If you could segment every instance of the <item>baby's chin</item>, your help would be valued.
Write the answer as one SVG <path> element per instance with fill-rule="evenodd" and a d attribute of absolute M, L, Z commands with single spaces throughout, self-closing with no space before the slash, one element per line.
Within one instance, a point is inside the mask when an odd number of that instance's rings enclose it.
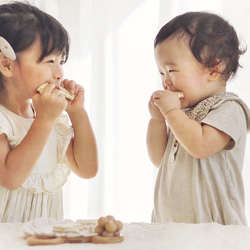
<path fill-rule="evenodd" d="M 184 100 L 181 100 L 181 109 L 185 109 L 183 110 L 187 109 L 191 109 L 195 107 L 199 102 L 195 103 L 193 102 L 191 103 L 186 100 L 182 99 Z"/>
<path fill-rule="evenodd" d="M 196 107 L 196 104 L 188 102 L 188 100 L 187 100 L 183 98 L 184 99 L 180 99 L 181 103 L 181 109 L 184 109 L 182 110 L 193 108 L 195 105 Z"/>

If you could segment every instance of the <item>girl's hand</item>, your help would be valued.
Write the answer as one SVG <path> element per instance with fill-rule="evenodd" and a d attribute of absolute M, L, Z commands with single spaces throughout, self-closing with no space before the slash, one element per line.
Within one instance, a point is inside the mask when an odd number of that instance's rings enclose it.
<path fill-rule="evenodd" d="M 179 99 L 175 94 L 170 91 L 164 90 L 159 90 L 155 92 L 154 92 L 152 96 L 152 99 L 154 104 L 160 111 L 163 117 L 165 118 L 167 114 L 168 113 L 172 110 L 177 109 L 181 109 L 181 103 Z"/>
<path fill-rule="evenodd" d="M 44 89 L 43 93 L 41 94 L 38 93 L 34 95 L 32 99 L 34 107 L 36 111 L 36 118 L 41 118 L 41 119 L 54 122 L 59 115 L 64 111 L 67 106 L 67 101 L 62 93 L 57 89 L 55 89 L 55 84 L 48 84 Z"/>
<path fill-rule="evenodd" d="M 72 101 L 67 99 L 68 103 L 66 110 L 68 113 L 73 112 L 75 112 L 79 110 L 82 110 L 84 105 L 84 88 L 80 85 L 76 84 L 76 82 L 72 80 L 64 79 L 61 86 L 68 90 L 70 93 L 75 95 L 75 97 Z"/>

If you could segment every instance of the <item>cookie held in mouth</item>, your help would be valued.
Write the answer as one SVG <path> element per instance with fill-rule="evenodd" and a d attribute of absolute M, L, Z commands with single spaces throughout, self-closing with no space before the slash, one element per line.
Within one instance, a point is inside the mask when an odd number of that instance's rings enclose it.
<path fill-rule="evenodd" d="M 69 91 L 62 87 L 59 87 L 60 92 L 65 96 L 65 98 L 69 99 L 70 100 L 74 100 L 75 96 L 76 95 L 71 94 Z M 36 90 L 41 94 L 42 94 L 44 90 L 44 88 L 49 84 L 47 83 L 46 83 L 42 85 Z"/>
<path fill-rule="evenodd" d="M 176 94 L 179 99 L 184 98 L 184 96 L 183 92 L 179 91 L 175 91 L 172 93 Z"/>

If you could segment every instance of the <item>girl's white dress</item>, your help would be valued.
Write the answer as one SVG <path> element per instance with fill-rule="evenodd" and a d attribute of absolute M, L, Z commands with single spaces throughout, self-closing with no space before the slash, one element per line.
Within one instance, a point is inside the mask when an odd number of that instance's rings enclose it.
<path fill-rule="evenodd" d="M 40 158 L 38 161 L 31 174 L 21 187 L 13 191 L 3 188 L 5 187 L 0 186 L 0 222 L 23 222 L 34 219 L 39 217 L 54 218 L 57 220 L 63 220 L 63 206 L 62 187 L 65 183 L 70 172 L 66 156 L 66 151 L 67 149 L 73 134 L 73 129 L 70 125 L 68 117 L 66 113 L 63 113 L 56 121 L 49 138 Z M 7 137 L 11 148 L 14 148 L 22 141 L 34 120 L 32 119 L 23 118 L 8 110 L 4 106 L 0 105 L 0 134 L 4 133 Z"/>

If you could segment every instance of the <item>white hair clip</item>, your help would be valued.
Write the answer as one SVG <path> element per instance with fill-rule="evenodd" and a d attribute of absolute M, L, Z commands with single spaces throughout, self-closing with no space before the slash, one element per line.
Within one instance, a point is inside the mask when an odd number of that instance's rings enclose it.
<path fill-rule="evenodd" d="M 9 44 L 7 40 L 6 40 L 2 37 L 0 35 L 0 51 L 8 58 L 12 60 L 15 60 L 16 59 L 16 55 L 13 49 L 10 44 Z"/>

